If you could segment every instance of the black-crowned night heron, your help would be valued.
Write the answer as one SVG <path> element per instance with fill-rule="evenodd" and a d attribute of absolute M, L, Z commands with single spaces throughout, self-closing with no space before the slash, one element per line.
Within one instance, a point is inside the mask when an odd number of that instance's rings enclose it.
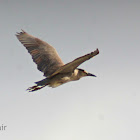
<path fill-rule="evenodd" d="M 29 88 L 27 90 L 31 91 L 35 91 L 40 89 L 46 86 L 49 86 L 54 88 L 59 86 L 65 83 L 78 80 L 83 77 L 88 76 L 90 76 L 97 77 L 93 74 L 89 73 L 82 69 L 77 68 L 78 66 L 87 60 L 95 56 L 100 53 L 99 52 L 97 48 L 95 51 L 78 58 L 66 64 L 63 63 L 55 49 L 52 46 L 45 42 L 33 36 L 22 30 L 22 32 L 16 34 L 16 35 L 18 39 L 26 48 L 31 55 L 33 60 L 37 65 L 38 70 L 42 71 L 44 74 L 44 75 L 46 78 L 40 81 L 36 82 L 35 81 L 36 85 Z"/>

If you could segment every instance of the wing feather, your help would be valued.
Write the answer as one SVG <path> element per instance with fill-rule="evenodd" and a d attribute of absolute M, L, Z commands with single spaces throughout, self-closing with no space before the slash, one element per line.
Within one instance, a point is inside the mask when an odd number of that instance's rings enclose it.
<path fill-rule="evenodd" d="M 44 74 L 44 76 L 48 76 L 55 72 L 58 69 L 62 66 L 64 65 L 64 64 L 56 51 L 52 46 L 45 42 L 29 34 L 22 30 L 22 32 L 16 34 L 16 35 L 18 39 L 26 48 L 31 55 L 33 60 L 37 65 L 38 70 L 42 71 Z"/>
<path fill-rule="evenodd" d="M 95 51 L 80 57 L 76 59 L 69 63 L 68 63 L 61 67 L 51 75 L 48 77 L 51 77 L 59 73 L 67 73 L 72 72 L 81 64 L 86 61 L 90 59 L 98 54 L 99 54 L 99 50 L 97 48 Z"/>

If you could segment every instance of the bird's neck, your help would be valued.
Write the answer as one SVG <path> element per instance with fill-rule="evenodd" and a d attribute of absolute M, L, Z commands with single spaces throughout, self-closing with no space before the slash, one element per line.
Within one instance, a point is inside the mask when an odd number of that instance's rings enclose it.
<path fill-rule="evenodd" d="M 76 80 L 80 79 L 79 70 L 77 69 L 75 69 L 73 73 L 73 77 L 75 77 L 75 81 Z"/>

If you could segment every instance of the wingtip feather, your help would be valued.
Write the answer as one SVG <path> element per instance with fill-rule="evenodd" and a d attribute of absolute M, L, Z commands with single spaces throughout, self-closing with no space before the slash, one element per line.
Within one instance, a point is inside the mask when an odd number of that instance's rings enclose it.
<path fill-rule="evenodd" d="M 16 32 L 16 34 L 14 35 L 18 36 L 22 34 L 27 33 L 22 29 L 21 28 L 21 32 Z"/>

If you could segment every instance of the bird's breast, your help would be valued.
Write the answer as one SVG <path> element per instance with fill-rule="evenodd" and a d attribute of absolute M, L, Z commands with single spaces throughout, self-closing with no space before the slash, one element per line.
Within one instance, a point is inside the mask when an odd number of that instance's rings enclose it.
<path fill-rule="evenodd" d="M 79 80 L 80 78 L 78 74 L 78 70 L 76 68 L 73 73 L 65 73 L 59 74 L 53 77 L 50 81 L 50 82 L 49 86 L 54 88 L 59 86 L 65 83 L 72 81 Z"/>

